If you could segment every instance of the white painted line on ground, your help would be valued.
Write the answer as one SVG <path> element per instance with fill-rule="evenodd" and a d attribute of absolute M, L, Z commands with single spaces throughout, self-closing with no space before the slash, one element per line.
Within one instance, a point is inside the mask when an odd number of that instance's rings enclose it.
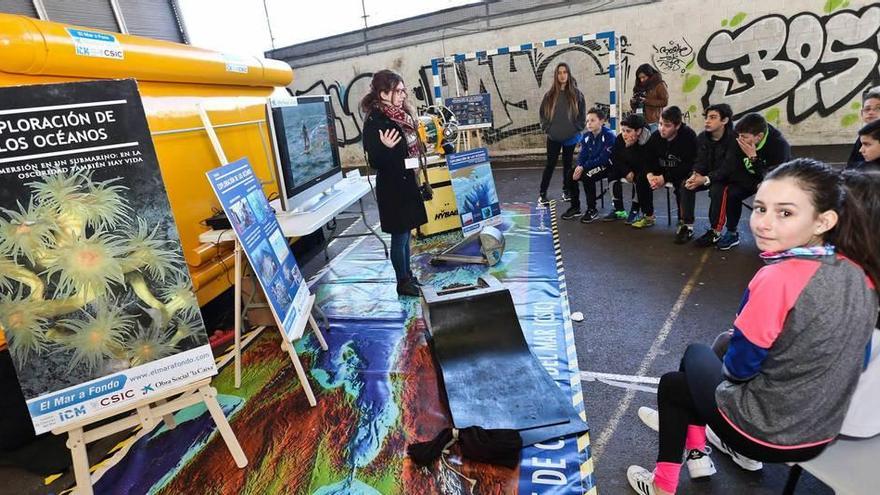
<path fill-rule="evenodd" d="M 649 350 L 639 366 L 636 376 L 644 376 L 657 357 L 661 348 L 668 336 L 674 323 L 693 289 L 697 285 L 696 281 L 701 273 L 710 255 L 710 251 L 706 250 L 700 260 L 691 276 L 686 283 Z M 620 402 L 613 416 L 592 445 L 592 456 L 594 461 L 601 457 L 605 447 L 613 435 L 623 416 L 627 412 L 636 392 L 630 388 Z"/>
<path fill-rule="evenodd" d="M 652 387 L 635 383 L 613 381 L 615 380 L 598 379 L 597 381 L 601 383 L 634 391 L 641 391 L 650 393 L 657 394 L 657 388 Z"/>
<path fill-rule="evenodd" d="M 612 380 L 620 382 L 641 383 L 653 384 L 655 385 L 659 384 L 659 377 L 652 377 L 628 375 L 605 373 L 585 371 L 580 371 L 581 378 L 583 381 Z"/>

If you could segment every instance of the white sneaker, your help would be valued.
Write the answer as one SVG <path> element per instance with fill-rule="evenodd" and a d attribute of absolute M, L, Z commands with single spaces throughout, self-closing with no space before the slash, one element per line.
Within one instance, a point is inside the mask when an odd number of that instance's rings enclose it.
<path fill-rule="evenodd" d="M 708 477 L 716 473 L 716 469 L 713 462 L 709 456 L 711 452 L 711 448 L 707 446 L 705 451 L 701 451 L 697 449 L 693 449 L 687 452 L 686 459 L 686 463 L 690 478 L 693 479 Z"/>
<path fill-rule="evenodd" d="M 743 469 L 752 472 L 761 470 L 763 466 L 762 462 L 751 459 L 741 455 L 728 446 L 707 426 L 706 431 L 707 440 L 719 451 L 731 457 L 733 461 Z"/>
<path fill-rule="evenodd" d="M 655 495 L 655 491 L 653 485 L 654 473 L 636 465 L 631 465 L 627 470 L 627 478 L 630 485 L 635 492 L 641 495 Z"/>
<path fill-rule="evenodd" d="M 709 455 L 712 451 L 708 446 L 706 451 L 702 451 L 694 449 L 686 453 L 685 460 L 688 470 L 691 479 L 711 476 L 717 472 Z M 658 411 L 652 408 L 643 406 L 638 409 L 637 413 L 642 422 L 654 431 L 659 431 L 659 415 Z"/>
<path fill-rule="evenodd" d="M 652 408 L 643 406 L 639 408 L 637 412 L 638 416 L 642 421 L 646 425 L 651 429 L 659 432 L 659 414 L 657 410 Z"/>

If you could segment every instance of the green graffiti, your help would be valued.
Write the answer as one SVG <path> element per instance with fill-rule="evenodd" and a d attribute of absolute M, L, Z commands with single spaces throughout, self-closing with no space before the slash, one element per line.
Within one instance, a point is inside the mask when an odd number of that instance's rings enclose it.
<path fill-rule="evenodd" d="M 691 74 L 686 74 L 682 89 L 683 92 L 686 93 L 692 92 L 700 83 L 702 79 L 701 75 Z"/>
<path fill-rule="evenodd" d="M 841 125 L 845 127 L 849 127 L 855 125 L 859 120 L 859 114 L 845 114 L 841 119 Z"/>
<path fill-rule="evenodd" d="M 721 26 L 724 27 L 726 27 L 728 25 L 728 21 L 727 19 L 723 19 L 721 22 Z"/>
<path fill-rule="evenodd" d="M 823 9 L 825 13 L 830 13 L 839 8 L 843 7 L 844 0 L 827 0 L 824 5 Z"/>
<path fill-rule="evenodd" d="M 778 123 L 780 119 L 780 112 L 779 108 L 771 108 L 766 112 L 765 116 L 768 121 L 774 122 Z"/>
<path fill-rule="evenodd" d="M 688 113 L 696 113 L 697 111 L 697 109 L 696 105 L 690 105 L 688 109 Z"/>
<path fill-rule="evenodd" d="M 850 106 L 851 109 L 853 110 L 857 110 L 857 111 L 861 109 L 861 105 L 859 101 L 853 101 Z"/>
<path fill-rule="evenodd" d="M 686 70 L 690 70 L 694 65 L 696 61 L 696 57 L 689 62 L 688 63 L 685 68 Z"/>
<path fill-rule="evenodd" d="M 729 27 L 734 27 L 738 25 L 744 20 L 747 15 L 745 12 L 738 12 L 730 21 L 729 25 L 731 26 Z"/>

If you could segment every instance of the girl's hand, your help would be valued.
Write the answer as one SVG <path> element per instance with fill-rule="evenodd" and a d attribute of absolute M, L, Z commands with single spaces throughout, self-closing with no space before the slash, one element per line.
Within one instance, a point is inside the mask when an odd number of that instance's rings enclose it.
<path fill-rule="evenodd" d="M 576 181 L 580 179 L 583 172 L 583 166 L 578 165 L 574 170 L 572 178 Z"/>
<path fill-rule="evenodd" d="M 380 140 L 387 148 L 392 149 L 398 144 L 401 139 L 401 137 L 396 129 L 389 129 L 384 131 L 379 131 Z"/>

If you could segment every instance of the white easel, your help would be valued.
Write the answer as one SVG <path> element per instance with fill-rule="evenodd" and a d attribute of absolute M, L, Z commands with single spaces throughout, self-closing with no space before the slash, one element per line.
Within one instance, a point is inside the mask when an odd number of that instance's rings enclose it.
<path fill-rule="evenodd" d="M 168 429 L 173 429 L 176 425 L 173 416 L 175 412 L 200 402 L 204 402 L 236 464 L 240 468 L 247 467 L 248 461 L 216 398 L 217 392 L 210 384 L 210 378 L 204 380 L 164 391 L 147 399 L 135 402 L 123 410 L 112 410 L 91 417 L 82 421 L 70 423 L 52 430 L 55 435 L 68 434 L 67 446 L 71 452 L 76 483 L 74 493 L 78 495 L 93 495 L 93 491 L 86 448 L 87 444 L 139 425 L 149 432 L 162 420 Z M 132 411 L 136 412 L 118 420 L 86 431 L 87 426 L 113 416 Z M 179 394 L 180 396 L 169 401 L 168 398 Z"/>
<path fill-rule="evenodd" d="M 235 313 L 234 344 L 234 382 L 236 388 L 240 388 L 241 380 L 241 304 L 242 296 L 241 292 L 242 274 L 242 248 L 237 235 L 233 234 L 234 242 L 235 280 L 234 309 Z M 304 391 L 311 407 L 316 406 L 316 398 L 308 380 L 303 366 L 295 350 L 292 342 L 288 340 L 278 316 L 272 311 L 279 332 L 282 338 L 281 348 L 288 352 Z M 201 120 L 219 160 L 221 165 L 229 163 L 218 139 L 207 113 L 201 105 L 197 105 Z M 317 338 L 322 349 L 327 350 L 328 346 L 312 314 L 315 299 L 314 295 L 310 294 L 306 311 L 309 316 L 296 330 L 295 335 L 302 337 L 306 325 L 310 325 Z M 261 327 L 251 339 L 255 338 L 263 328 Z"/>
<path fill-rule="evenodd" d="M 460 133 L 456 141 L 456 151 L 460 152 L 482 147 L 483 147 L 482 136 L 482 129 L 491 127 L 491 124 L 460 128 Z"/>

